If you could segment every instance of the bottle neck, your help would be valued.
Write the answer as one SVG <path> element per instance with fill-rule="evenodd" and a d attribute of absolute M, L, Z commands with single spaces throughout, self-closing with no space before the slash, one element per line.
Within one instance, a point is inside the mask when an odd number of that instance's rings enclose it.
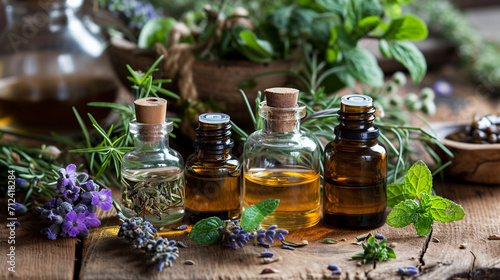
<path fill-rule="evenodd" d="M 169 142 L 168 133 L 172 131 L 173 127 L 173 122 L 167 122 L 159 124 L 147 124 L 139 123 L 134 119 L 130 124 L 129 128 L 131 133 L 134 135 L 134 149 L 137 151 L 159 151 L 168 148 Z"/>
<path fill-rule="evenodd" d="M 300 133 L 300 119 L 306 115 L 306 109 L 305 105 L 299 102 L 296 107 L 290 108 L 282 108 L 266 106 L 268 105 L 265 101 L 260 103 L 259 110 L 259 114 L 263 119 L 263 131 L 265 134 L 286 133 Z"/>
<path fill-rule="evenodd" d="M 7 24 L 11 26 L 25 27 L 26 30 L 42 29 L 48 26 L 65 25 L 70 17 L 71 19 L 82 5 L 82 0 L 50 0 L 46 1 L 26 0 L 4 0 L 6 17 Z"/>
<path fill-rule="evenodd" d="M 230 155 L 234 142 L 230 137 L 231 135 L 231 123 L 216 123 L 216 124 L 200 122 L 199 126 L 196 130 L 196 138 L 193 144 L 196 154 L 200 157 L 209 161 L 218 161 L 227 159 Z"/>
<path fill-rule="evenodd" d="M 377 127 L 372 124 L 375 119 L 375 114 L 376 109 L 372 106 L 367 107 L 349 106 L 342 103 L 341 108 L 338 112 L 339 116 L 339 125 L 335 129 L 335 133 L 337 140 L 347 139 L 368 142 L 376 140 L 379 136 L 379 132 Z"/>

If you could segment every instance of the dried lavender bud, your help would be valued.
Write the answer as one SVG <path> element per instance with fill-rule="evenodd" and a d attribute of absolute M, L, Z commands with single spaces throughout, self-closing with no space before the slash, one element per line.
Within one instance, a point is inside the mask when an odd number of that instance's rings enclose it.
<path fill-rule="evenodd" d="M 339 267 L 337 265 L 333 264 L 329 264 L 328 267 L 329 270 L 334 271 L 335 270 L 339 270 Z"/>
<path fill-rule="evenodd" d="M 183 243 L 184 242 L 178 241 L 177 242 L 177 243 L 180 247 L 187 248 L 188 246 Z"/>
<path fill-rule="evenodd" d="M 285 229 L 279 229 L 275 231 L 278 233 L 285 234 L 289 234 L 289 231 Z"/>
<path fill-rule="evenodd" d="M 12 227 L 12 226 L 16 227 L 20 226 L 20 222 L 16 221 L 11 221 L 10 223 L 6 224 L 5 228 Z"/>
<path fill-rule="evenodd" d="M 179 230 L 186 230 L 188 226 L 186 225 L 182 225 L 177 228 Z"/>
<path fill-rule="evenodd" d="M 273 231 L 277 229 L 277 225 L 273 225 L 269 227 L 268 230 L 269 231 Z"/>
<path fill-rule="evenodd" d="M 261 255 L 261 257 L 266 258 L 270 258 L 274 257 L 274 253 L 270 252 L 262 252 Z"/>
<path fill-rule="evenodd" d="M 411 266 L 407 267 L 399 268 L 399 273 L 406 275 L 415 275 L 419 274 L 419 270 L 416 267 Z"/>
<path fill-rule="evenodd" d="M 381 234 L 378 234 L 378 232 L 375 236 L 376 239 L 381 239 L 382 240 L 386 238 Z"/>
<path fill-rule="evenodd" d="M 341 272 L 340 268 L 339 270 L 333 270 L 332 273 L 334 275 L 342 273 Z"/>

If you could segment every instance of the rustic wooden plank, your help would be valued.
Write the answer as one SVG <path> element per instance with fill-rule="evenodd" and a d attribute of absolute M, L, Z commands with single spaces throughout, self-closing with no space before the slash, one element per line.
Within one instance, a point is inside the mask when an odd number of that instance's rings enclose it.
<path fill-rule="evenodd" d="M 500 234 L 500 186 L 478 185 L 474 186 L 457 182 L 448 182 L 444 184 L 438 184 L 436 192 L 462 205 L 467 213 L 464 219 L 458 222 L 448 223 L 436 223 L 432 236 L 440 239 L 439 243 L 430 242 L 429 247 L 424 257 L 425 264 L 424 268 L 425 274 L 433 278 L 438 277 L 450 277 L 458 272 L 467 273 L 472 270 L 488 268 L 500 268 L 500 240 L 487 240 L 491 234 Z M 468 244 L 466 249 L 460 249 L 459 246 L 464 243 Z M 500 279 L 500 270 L 498 270 L 495 278 L 489 279 Z"/>
<path fill-rule="evenodd" d="M 77 238 L 59 238 L 55 240 L 46 240 L 39 232 L 43 228 L 40 221 L 32 211 L 24 216 L 18 217 L 18 221 L 22 224 L 15 231 L 15 244 L 8 244 L 8 238 L 10 234 L 10 229 L 4 227 L 7 223 L 7 205 L 3 199 L 0 205 L 0 237 L 0 253 L 0 279 L 73 279 L 75 264 L 75 251 Z M 7 268 L 11 266 L 7 262 L 9 259 L 10 247 L 15 245 L 15 272 L 10 272 Z"/>
<path fill-rule="evenodd" d="M 141 250 L 132 248 L 125 239 L 117 237 L 118 227 L 118 220 L 115 216 L 116 212 L 112 210 L 107 212 L 98 212 L 102 222 L 101 227 L 91 230 L 88 238 L 84 241 L 83 258 L 80 279 L 193 279 L 250 279 L 261 278 L 284 279 L 322 279 L 335 278 L 327 268 L 328 264 L 335 263 L 343 269 L 342 278 L 349 279 L 372 279 L 372 275 L 384 275 L 383 279 L 401 279 L 397 272 L 398 267 L 409 266 L 415 266 L 419 264 L 418 258 L 426 242 L 426 238 L 417 237 L 415 231 L 410 227 L 402 229 L 393 228 L 386 225 L 378 229 L 372 230 L 373 233 L 381 233 L 397 245 L 395 249 L 398 259 L 380 263 L 373 270 L 373 265 L 366 265 L 358 266 L 357 261 L 352 261 L 349 257 L 363 250 L 361 246 L 350 244 L 356 241 L 355 236 L 369 232 L 369 230 L 351 231 L 330 227 L 322 223 L 311 229 L 295 231 L 288 236 L 286 240 L 297 241 L 308 240 L 309 245 L 292 251 L 283 249 L 276 243 L 269 251 L 283 258 L 280 262 L 265 265 L 261 264 L 258 255 L 266 249 L 249 245 L 242 249 L 234 250 L 228 246 L 208 246 L 196 244 L 190 241 L 186 234 L 178 232 L 167 234 L 174 239 L 183 241 L 190 248 L 181 248 L 180 258 L 174 262 L 174 267 L 166 268 L 161 273 L 157 272 L 154 264 L 146 259 L 146 254 Z M 346 242 L 341 241 L 337 244 L 325 244 L 319 243 L 325 238 L 332 238 L 338 240 L 346 238 Z M 264 268 L 274 268 L 281 271 L 275 274 L 259 275 Z M 182 264 L 187 260 L 193 260 L 196 264 L 192 266 Z M 113 190 L 114 196 L 118 197 L 119 191 Z"/>

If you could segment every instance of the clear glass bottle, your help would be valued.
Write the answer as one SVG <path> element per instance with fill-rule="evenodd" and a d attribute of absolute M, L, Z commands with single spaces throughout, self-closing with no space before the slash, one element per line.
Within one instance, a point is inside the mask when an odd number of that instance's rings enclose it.
<path fill-rule="evenodd" d="M 348 95 L 341 98 L 341 107 L 339 120 L 340 124 L 335 129 L 335 140 L 329 143 L 325 148 L 323 203 L 323 218 L 326 223 L 337 227 L 350 228 L 373 228 L 385 224 L 387 161 L 386 149 L 378 140 L 379 132 L 377 127 L 373 125 L 375 108 L 370 97 L 362 95 Z"/>
<path fill-rule="evenodd" d="M 155 226 L 161 226 L 177 222 L 182 219 L 184 212 L 184 166 L 182 158 L 179 153 L 169 147 L 168 138 L 168 133 L 174 129 L 172 121 L 165 122 L 166 108 L 166 100 L 158 98 L 143 98 L 135 101 L 137 119 L 130 122 L 129 130 L 134 136 L 134 149 L 123 155 L 121 172 L 122 194 L 122 206 L 123 214 L 127 217 L 142 217 Z M 144 100 L 150 103 L 159 102 L 165 105 L 164 113 L 156 114 L 164 117 L 159 117 L 163 122 L 151 121 L 147 118 L 141 117 L 138 110 L 139 103 Z"/>
<path fill-rule="evenodd" d="M 89 112 L 98 120 L 104 118 L 110 110 L 105 108 L 89 107 L 87 103 L 97 101 L 111 102 L 115 100 L 118 90 L 118 85 L 106 54 L 104 42 L 96 34 L 98 27 L 89 20 L 78 15 L 83 0 L 53 0 L 47 1 L 25 0 L 3 0 L 8 24 L 0 35 L 0 128 L 26 134 L 47 133 L 53 130 L 65 132 L 80 129 L 72 109 L 73 105 L 80 113 Z"/>
<path fill-rule="evenodd" d="M 300 130 L 300 119 L 306 115 L 306 105 L 297 102 L 298 90 L 286 88 L 272 88 L 265 91 L 267 100 L 261 103 L 259 109 L 259 115 L 264 119 L 264 128 L 251 134 L 245 143 L 243 157 L 244 182 L 243 186 L 242 205 L 244 209 L 263 200 L 272 198 L 281 200 L 277 210 L 263 220 L 262 225 L 269 226 L 274 224 L 287 229 L 297 229 L 311 227 L 318 223 L 320 219 L 320 147 L 315 137 L 304 131 Z"/>
<path fill-rule="evenodd" d="M 238 159 L 231 154 L 231 150 L 234 145 L 234 141 L 230 138 L 231 132 L 230 116 L 219 113 L 207 113 L 199 116 L 199 126 L 196 130 L 197 134 L 194 143 L 195 152 L 187 158 L 185 171 L 186 185 L 185 217 L 189 222 L 194 223 L 198 221 L 212 216 L 216 216 L 223 220 L 236 219 L 240 214 L 240 191 L 241 166 Z"/>

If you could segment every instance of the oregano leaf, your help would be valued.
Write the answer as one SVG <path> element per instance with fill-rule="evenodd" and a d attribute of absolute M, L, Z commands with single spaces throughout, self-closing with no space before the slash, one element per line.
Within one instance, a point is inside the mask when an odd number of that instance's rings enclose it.
<path fill-rule="evenodd" d="M 206 245 L 219 243 L 222 238 L 223 233 L 219 231 L 219 227 L 224 225 L 223 221 L 217 217 L 211 217 L 202 220 L 196 223 L 191 230 L 189 236 L 190 239 L 200 244 L 206 244 Z"/>
<path fill-rule="evenodd" d="M 279 199 L 268 199 L 260 202 L 246 209 L 243 213 L 241 219 L 241 226 L 245 231 L 249 232 L 256 229 L 263 220 L 267 216 L 272 213 L 276 210 L 279 204 Z"/>
<path fill-rule="evenodd" d="M 424 213 L 418 213 L 418 216 L 416 221 L 414 224 L 414 226 L 419 236 L 426 235 L 432 230 L 432 225 L 434 221 L 430 213 L 426 212 Z"/>
<path fill-rule="evenodd" d="M 405 184 L 403 183 L 394 183 L 396 184 L 391 184 L 387 185 L 387 206 L 389 207 L 393 207 L 405 199 L 403 192 Z"/>
<path fill-rule="evenodd" d="M 345 63 L 347 71 L 358 80 L 364 84 L 376 87 L 383 85 L 383 73 L 378 64 L 375 56 L 368 51 L 364 49 L 357 47 L 347 49 L 343 52 L 344 56 Z"/>
<path fill-rule="evenodd" d="M 404 194 L 406 198 L 415 197 L 419 197 L 420 199 L 420 194 L 423 193 L 431 194 L 432 186 L 432 175 L 430 171 L 423 161 L 417 161 L 408 171 L 407 175 L 404 180 Z"/>
<path fill-rule="evenodd" d="M 435 221 L 442 222 L 448 222 L 461 220 L 465 216 L 465 212 L 463 207 L 447 199 L 437 196 L 432 196 L 431 201 L 432 205 L 430 209 L 430 213 Z"/>
<path fill-rule="evenodd" d="M 396 205 L 389 214 L 386 221 L 388 225 L 395 227 L 404 227 L 416 221 L 418 216 L 417 212 L 418 204 L 413 200 L 409 199 L 401 202 Z"/>

